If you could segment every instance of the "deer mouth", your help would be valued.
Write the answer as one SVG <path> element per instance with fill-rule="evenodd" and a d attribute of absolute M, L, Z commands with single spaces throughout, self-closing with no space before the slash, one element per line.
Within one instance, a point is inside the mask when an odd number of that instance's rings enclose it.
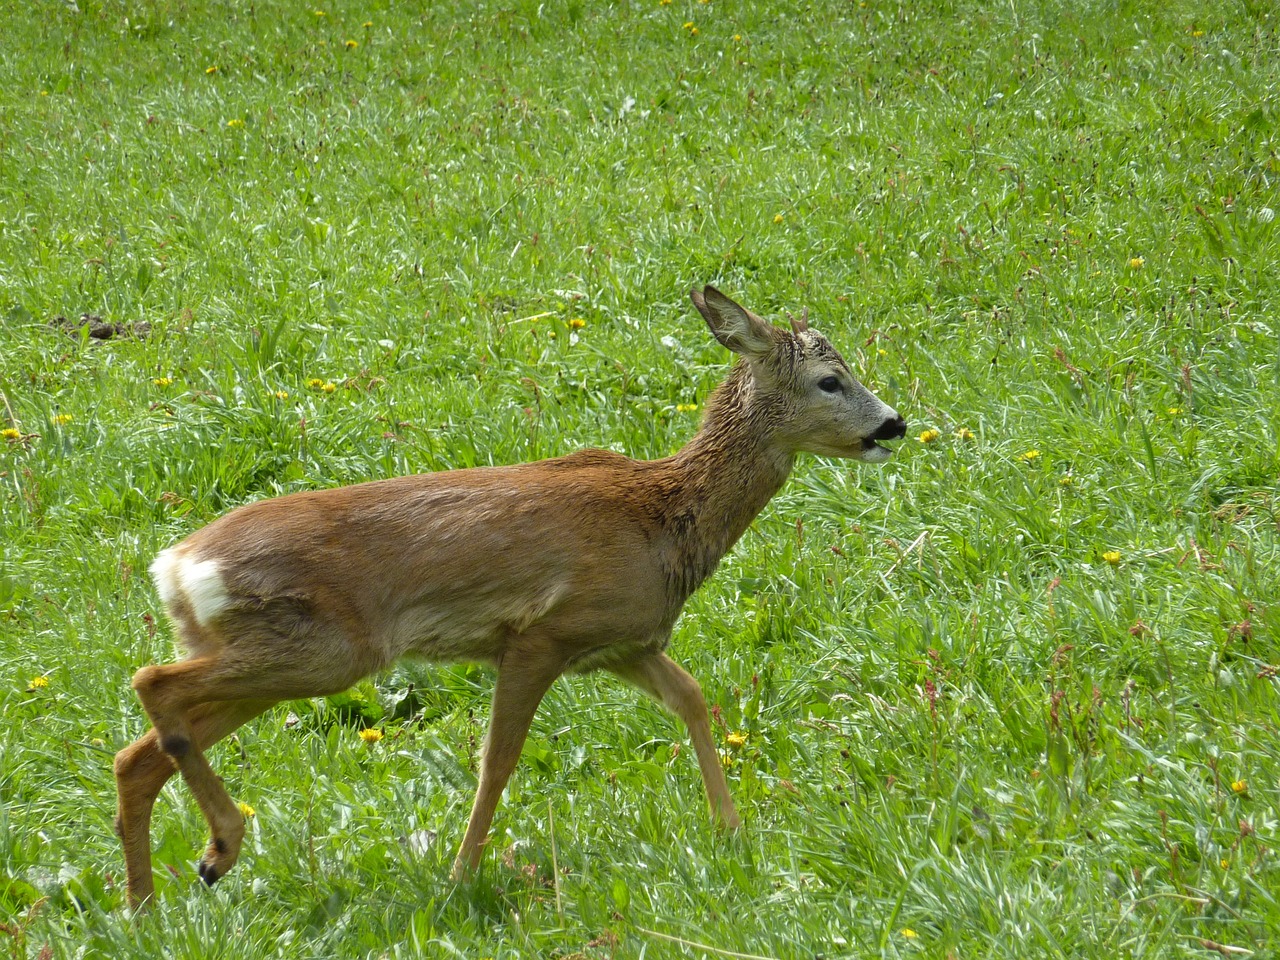
<path fill-rule="evenodd" d="M 877 462 L 889 459 L 893 453 L 891 449 L 883 446 L 876 441 L 901 439 L 906 434 L 906 424 L 904 419 L 897 415 L 886 421 L 870 436 L 862 438 L 860 451 L 859 455 L 861 459 Z"/>

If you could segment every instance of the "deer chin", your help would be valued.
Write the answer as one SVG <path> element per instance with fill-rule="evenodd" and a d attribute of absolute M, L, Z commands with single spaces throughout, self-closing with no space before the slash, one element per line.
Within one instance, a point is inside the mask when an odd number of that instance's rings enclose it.
<path fill-rule="evenodd" d="M 878 463 L 889 460 L 893 455 L 893 450 L 878 444 L 874 439 L 864 438 L 858 451 L 855 455 L 856 459 L 866 462 Z"/>
<path fill-rule="evenodd" d="M 806 445 L 802 448 L 805 452 L 844 459 L 856 460 L 864 462 L 879 463 L 889 460 L 893 455 L 894 451 L 869 438 L 863 438 L 852 442 L 849 446 Z"/>

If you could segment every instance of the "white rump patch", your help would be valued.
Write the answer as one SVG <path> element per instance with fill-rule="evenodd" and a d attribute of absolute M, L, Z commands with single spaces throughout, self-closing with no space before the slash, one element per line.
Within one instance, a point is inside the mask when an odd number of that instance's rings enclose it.
<path fill-rule="evenodd" d="M 157 555 L 150 567 L 151 574 L 161 600 L 166 606 L 172 605 L 182 593 L 176 568 L 179 562 L 179 556 L 171 549 L 166 549 Z"/>
<path fill-rule="evenodd" d="M 159 554 L 150 569 L 161 599 L 168 607 L 184 599 L 190 607 L 195 619 L 200 626 L 209 625 L 231 602 L 216 560 L 197 561 L 171 548 Z"/>

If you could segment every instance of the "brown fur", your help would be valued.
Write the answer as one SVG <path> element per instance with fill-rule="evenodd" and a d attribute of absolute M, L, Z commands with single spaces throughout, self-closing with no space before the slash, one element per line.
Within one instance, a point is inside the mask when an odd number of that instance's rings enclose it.
<path fill-rule="evenodd" d="M 688 725 L 713 813 L 729 827 L 739 823 L 719 762 L 700 688 L 664 651 L 681 608 L 786 480 L 799 449 L 818 449 L 871 459 L 862 438 L 901 435 L 901 419 L 855 383 L 841 357 L 817 333 L 773 328 L 709 287 L 693 298 L 719 340 L 744 355 L 709 400 L 701 431 L 676 455 L 647 463 L 597 449 L 530 464 L 401 477 L 257 502 L 230 512 L 164 553 L 154 569 L 187 659 L 140 669 L 132 683 L 155 729 L 116 756 L 120 835 L 125 847 L 130 903 L 141 904 L 153 894 L 148 826 L 155 796 L 176 765 L 210 824 L 212 839 L 198 870 L 207 883 L 215 882 L 237 859 L 244 829 L 241 815 L 202 754 L 206 747 L 279 700 L 334 693 L 408 655 L 492 663 L 498 672 L 476 803 L 454 867 L 458 877 L 477 866 L 501 792 L 517 760 L 533 714 L 550 684 L 563 672 L 607 668 L 659 699 Z M 808 381 L 842 371 L 849 383 L 847 411 Z M 197 569 L 214 590 L 192 597 L 183 576 Z"/>

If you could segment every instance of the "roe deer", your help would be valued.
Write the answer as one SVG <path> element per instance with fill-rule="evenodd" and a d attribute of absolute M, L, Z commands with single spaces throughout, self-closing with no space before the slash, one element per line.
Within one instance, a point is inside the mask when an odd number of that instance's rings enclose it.
<path fill-rule="evenodd" d="M 176 766 L 194 795 L 212 833 L 197 874 L 211 885 L 238 860 L 245 822 L 202 751 L 278 701 L 337 693 L 404 656 L 492 663 L 498 670 L 476 797 L 452 873 L 459 879 L 477 867 L 501 793 L 516 764 L 536 709 L 552 682 L 563 673 L 605 669 L 638 686 L 679 717 L 688 728 L 713 816 L 732 828 L 739 823 L 714 742 L 699 683 L 664 653 L 681 608 L 786 480 L 800 451 L 881 463 L 892 455 L 876 441 L 903 437 L 905 420 L 861 385 L 830 342 L 800 319 L 788 331 L 768 323 L 709 286 L 690 295 L 717 340 L 741 358 L 708 400 L 701 429 L 676 455 L 647 463 L 597 449 L 534 463 L 407 476 L 269 499 L 237 508 L 160 553 L 150 569 L 186 659 L 140 668 L 131 681 L 153 728 L 114 759 L 119 801 L 116 825 L 126 857 L 129 902 L 140 907 L 154 894 L 149 833 L 153 802 Z"/>

